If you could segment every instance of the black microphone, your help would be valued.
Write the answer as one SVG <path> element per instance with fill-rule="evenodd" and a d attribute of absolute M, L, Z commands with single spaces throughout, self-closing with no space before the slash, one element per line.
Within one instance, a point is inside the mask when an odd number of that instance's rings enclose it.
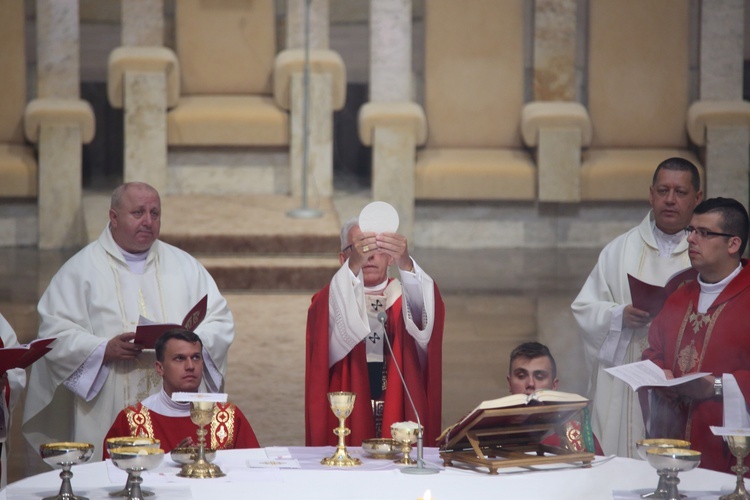
<path fill-rule="evenodd" d="M 377 320 L 382 324 L 385 340 L 397 371 L 402 382 L 403 387 L 411 405 L 417 420 L 418 427 L 417 436 L 417 467 L 408 467 L 400 469 L 402 473 L 421 474 L 429 474 L 438 473 L 439 469 L 424 467 L 423 450 L 423 429 L 418 412 L 412 398 L 409 390 L 395 356 L 387 334 L 386 325 L 387 315 L 384 311 L 380 311 L 377 315 Z"/>

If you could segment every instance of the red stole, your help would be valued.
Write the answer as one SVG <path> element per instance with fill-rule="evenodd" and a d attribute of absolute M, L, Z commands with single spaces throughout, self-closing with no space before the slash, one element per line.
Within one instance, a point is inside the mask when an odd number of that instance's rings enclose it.
<path fill-rule="evenodd" d="M 365 345 L 360 341 L 346 357 L 329 368 L 329 338 L 328 317 L 330 284 L 313 297 L 308 313 L 306 340 L 306 373 L 305 418 L 306 446 L 337 445 L 337 439 L 332 430 L 338 426 L 338 420 L 332 413 L 327 398 L 327 392 L 341 391 L 354 392 L 357 396 L 352 414 L 347 420 L 345 425 L 352 430 L 347 439 L 347 445 L 359 446 L 363 440 L 374 437 L 375 425 L 371 402 L 369 379 Z M 389 437 L 391 423 L 408 420 L 417 421 L 394 364 L 394 358 L 401 369 L 424 428 L 424 445 L 433 446 L 441 428 L 442 382 L 442 339 L 444 315 L 444 304 L 435 285 L 435 321 L 424 365 L 419 360 L 418 347 L 412 336 L 407 332 L 402 312 L 401 298 L 389 305 L 386 329 L 394 351 L 393 357 L 386 351 L 387 388 L 382 397 L 385 403 L 382 426 L 384 437 Z"/>

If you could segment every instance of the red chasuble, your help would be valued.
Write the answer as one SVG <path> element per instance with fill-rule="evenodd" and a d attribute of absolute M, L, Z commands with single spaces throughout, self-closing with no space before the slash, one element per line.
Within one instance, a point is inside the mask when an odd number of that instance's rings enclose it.
<path fill-rule="evenodd" d="M 191 420 L 189 416 L 181 417 L 173 417 L 165 416 L 150 410 L 138 403 L 121 411 L 105 437 L 103 448 L 104 452 L 104 458 L 109 458 L 106 445 L 106 439 L 113 437 L 134 436 L 155 438 L 160 440 L 160 447 L 168 452 L 175 448 L 185 437 L 190 437 L 197 443 L 197 427 Z M 258 448 L 259 444 L 253 431 L 247 419 L 235 405 L 230 403 L 224 404 L 216 403 L 214 411 L 214 415 L 206 436 L 206 445 L 213 449 Z"/>
<path fill-rule="evenodd" d="M 652 323 L 649 332 L 649 348 L 644 351 L 642 359 L 650 359 L 661 368 L 672 370 L 675 377 L 697 372 L 711 372 L 715 377 L 725 373 L 734 374 L 746 402 L 750 401 L 750 305 L 750 270 L 744 261 L 744 268 L 725 288 L 705 314 L 696 312 L 701 287 L 697 281 L 688 282 L 670 296 L 661 312 Z M 727 446 L 719 436 L 714 436 L 709 426 L 723 426 L 723 401 L 721 396 L 703 400 L 693 400 L 683 397 L 675 401 L 668 401 L 656 394 L 650 410 L 651 427 L 650 438 L 681 438 L 691 442 L 691 448 L 702 452 L 701 467 L 729 473 L 734 460 Z"/>
<path fill-rule="evenodd" d="M 307 446 L 337 445 L 337 439 L 332 430 L 338 426 L 338 419 L 333 415 L 327 397 L 328 392 L 340 391 L 355 392 L 356 399 L 352 415 L 345 422 L 351 433 L 346 439 L 348 446 L 359 446 L 364 439 L 375 437 L 375 424 L 372 407 L 365 345 L 361 342 L 345 357 L 329 369 L 329 285 L 313 296 L 308 313 L 306 343 L 305 433 Z M 406 329 L 402 311 L 402 296 L 388 306 L 386 329 L 398 364 L 402 371 L 424 429 L 424 446 L 434 446 L 441 429 L 442 345 L 444 306 L 438 290 L 435 285 L 435 321 L 424 364 L 420 363 L 417 343 Z M 384 437 L 390 437 L 390 425 L 402 421 L 417 421 L 387 347 L 384 350 L 387 375 L 386 389 L 381 397 L 384 401 L 382 428 Z"/>

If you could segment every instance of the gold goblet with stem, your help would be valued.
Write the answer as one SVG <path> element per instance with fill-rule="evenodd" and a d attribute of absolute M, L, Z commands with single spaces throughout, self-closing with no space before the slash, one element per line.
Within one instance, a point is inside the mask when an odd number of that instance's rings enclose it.
<path fill-rule="evenodd" d="M 744 459 L 750 452 L 750 436 L 732 435 L 728 435 L 726 440 L 730 450 L 736 459 L 738 463 L 730 469 L 737 474 L 736 486 L 735 490 L 730 494 L 721 496 L 719 500 L 750 500 L 750 495 L 746 489 L 744 483 L 744 475 L 750 469 L 744 465 Z"/>
<path fill-rule="evenodd" d="M 196 459 L 193 463 L 185 464 L 178 475 L 182 477 L 199 478 L 204 478 L 221 477 L 225 475 L 218 466 L 207 461 L 205 455 L 205 437 L 207 433 L 205 426 L 211 423 L 213 417 L 214 407 L 215 403 L 210 401 L 191 401 L 191 408 L 190 413 L 192 422 L 198 426 L 198 451 Z"/>
<path fill-rule="evenodd" d="M 357 466 L 362 464 L 361 460 L 354 458 L 349 455 L 345 445 L 345 437 L 351 433 L 350 429 L 345 427 L 345 421 L 349 416 L 353 410 L 356 394 L 349 392 L 332 392 L 327 394 L 331 409 L 339 421 L 339 426 L 332 431 L 338 438 L 338 444 L 334 455 L 321 461 L 321 464 L 331 466 L 344 467 Z"/>
<path fill-rule="evenodd" d="M 105 439 L 105 445 L 111 457 L 111 451 L 116 448 L 141 446 L 159 448 L 160 440 L 147 437 L 142 437 L 124 436 L 122 437 L 113 437 Z M 109 495 L 115 497 L 130 497 L 134 482 L 135 477 L 132 472 L 128 472 L 128 476 L 125 487 L 121 490 L 109 493 Z M 142 496 L 154 496 L 153 492 L 146 490 L 141 490 Z"/>

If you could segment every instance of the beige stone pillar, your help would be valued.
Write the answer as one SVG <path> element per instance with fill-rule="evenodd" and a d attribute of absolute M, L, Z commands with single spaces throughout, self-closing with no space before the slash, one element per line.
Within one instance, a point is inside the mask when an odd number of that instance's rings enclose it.
<path fill-rule="evenodd" d="M 37 27 L 36 31 L 37 43 L 37 81 L 39 98 L 55 98 L 78 99 L 80 94 L 79 19 L 78 0 L 37 0 Z"/>
<path fill-rule="evenodd" d="M 577 0 L 536 0 L 534 18 L 533 61 L 533 98 L 537 101 L 576 101 L 576 63 L 575 59 L 577 30 Z"/>
<path fill-rule="evenodd" d="M 540 202 L 575 203 L 580 202 L 580 176 L 582 133 L 580 123 L 571 125 L 568 114 L 571 108 L 580 114 L 578 121 L 585 121 L 586 110 L 574 103 L 577 97 L 576 64 L 577 17 L 577 0 L 537 0 L 534 5 L 533 50 L 533 102 L 525 108 L 524 117 L 528 116 L 529 111 L 546 115 L 535 127 L 533 139 L 523 136 L 528 146 L 538 148 L 535 155 L 538 173 L 538 198 Z"/>
<path fill-rule="evenodd" d="M 125 139 L 124 182 L 138 181 L 148 183 L 160 192 L 165 193 L 168 178 L 167 161 L 167 129 L 166 120 L 167 100 L 166 77 L 165 72 L 127 71 L 124 76 L 124 96 L 125 102 L 124 125 Z"/>
<path fill-rule="evenodd" d="M 374 200 L 389 202 L 397 211 L 400 219 L 398 232 L 406 237 L 408 241 L 413 241 L 414 233 L 415 205 L 414 201 L 415 181 L 415 158 L 416 140 L 413 126 L 409 124 L 402 125 L 387 125 L 375 127 L 373 132 L 372 155 L 373 167 L 377 164 L 377 173 L 373 168 L 372 188 Z"/>
<path fill-rule="evenodd" d="M 412 4 L 411 0 L 381 0 L 370 2 L 370 68 L 369 97 L 371 102 L 393 102 L 410 101 L 412 96 L 411 79 L 412 64 L 411 55 L 412 40 L 411 17 Z"/>
<path fill-rule="evenodd" d="M 166 191 L 168 178 L 168 154 L 166 117 L 167 111 L 167 72 L 176 71 L 176 58 L 171 54 L 165 56 L 163 46 L 164 30 L 163 0 L 128 0 L 122 2 L 122 47 L 118 48 L 110 58 L 109 79 L 121 78 L 123 82 L 117 82 L 115 87 L 121 90 L 122 95 L 109 101 L 113 107 L 124 108 L 124 182 L 136 181 L 146 182 L 162 193 Z"/>
<path fill-rule="evenodd" d="M 40 167 L 39 184 L 39 249 L 52 249 L 80 245 L 85 243 L 86 237 L 82 207 L 82 189 L 81 185 L 82 137 L 81 127 L 77 125 L 61 125 L 52 124 L 40 126 L 38 150 Z"/>
<path fill-rule="evenodd" d="M 310 2 L 310 49 L 329 49 L 329 0 L 287 0 L 286 41 L 285 49 L 300 49 L 305 47 L 305 15 L 306 4 Z"/>
<path fill-rule="evenodd" d="M 39 247 L 47 249 L 78 246 L 85 243 L 86 235 L 83 222 L 81 191 L 82 131 L 80 125 L 57 118 L 54 112 L 46 116 L 39 126 L 38 138 L 39 174 L 38 209 Z M 37 13 L 37 75 L 38 95 L 37 104 L 48 99 L 79 103 L 80 66 L 79 49 L 79 19 L 78 0 L 36 0 Z"/>
<path fill-rule="evenodd" d="M 330 74 L 310 72 L 309 80 L 308 137 L 307 195 L 329 198 L 333 193 L 332 147 L 333 149 L 332 132 L 333 127 L 332 78 Z M 291 186 L 292 195 L 296 197 L 302 196 L 302 187 L 304 135 L 303 131 L 304 125 L 304 74 L 299 72 L 292 75 L 291 88 L 291 142 L 290 146 Z"/>
<path fill-rule="evenodd" d="M 412 102 L 412 0 L 381 0 L 370 2 L 370 79 L 368 111 L 373 111 L 373 117 L 384 116 L 380 103 L 392 103 L 397 106 L 414 106 Z M 390 203 L 398 211 L 400 219 L 399 232 L 413 241 L 415 209 L 415 165 L 417 141 L 414 124 L 410 115 L 400 116 L 395 112 L 392 120 L 382 121 L 377 120 L 365 142 L 372 145 L 372 199 Z M 360 119 L 360 128 L 364 122 Z"/>
<path fill-rule="evenodd" d="M 744 21 L 745 0 L 713 0 L 701 2 L 700 79 L 700 101 L 737 101 L 738 105 L 742 98 Z M 749 134 L 746 125 L 734 123 L 708 125 L 706 132 L 706 184 L 707 196 L 714 197 L 719 196 L 736 198 L 748 207 L 748 191 L 750 187 L 748 171 L 748 146 Z"/>
<path fill-rule="evenodd" d="M 122 0 L 122 25 L 121 42 L 123 46 L 163 46 L 164 32 L 164 7 L 163 0 Z"/>

